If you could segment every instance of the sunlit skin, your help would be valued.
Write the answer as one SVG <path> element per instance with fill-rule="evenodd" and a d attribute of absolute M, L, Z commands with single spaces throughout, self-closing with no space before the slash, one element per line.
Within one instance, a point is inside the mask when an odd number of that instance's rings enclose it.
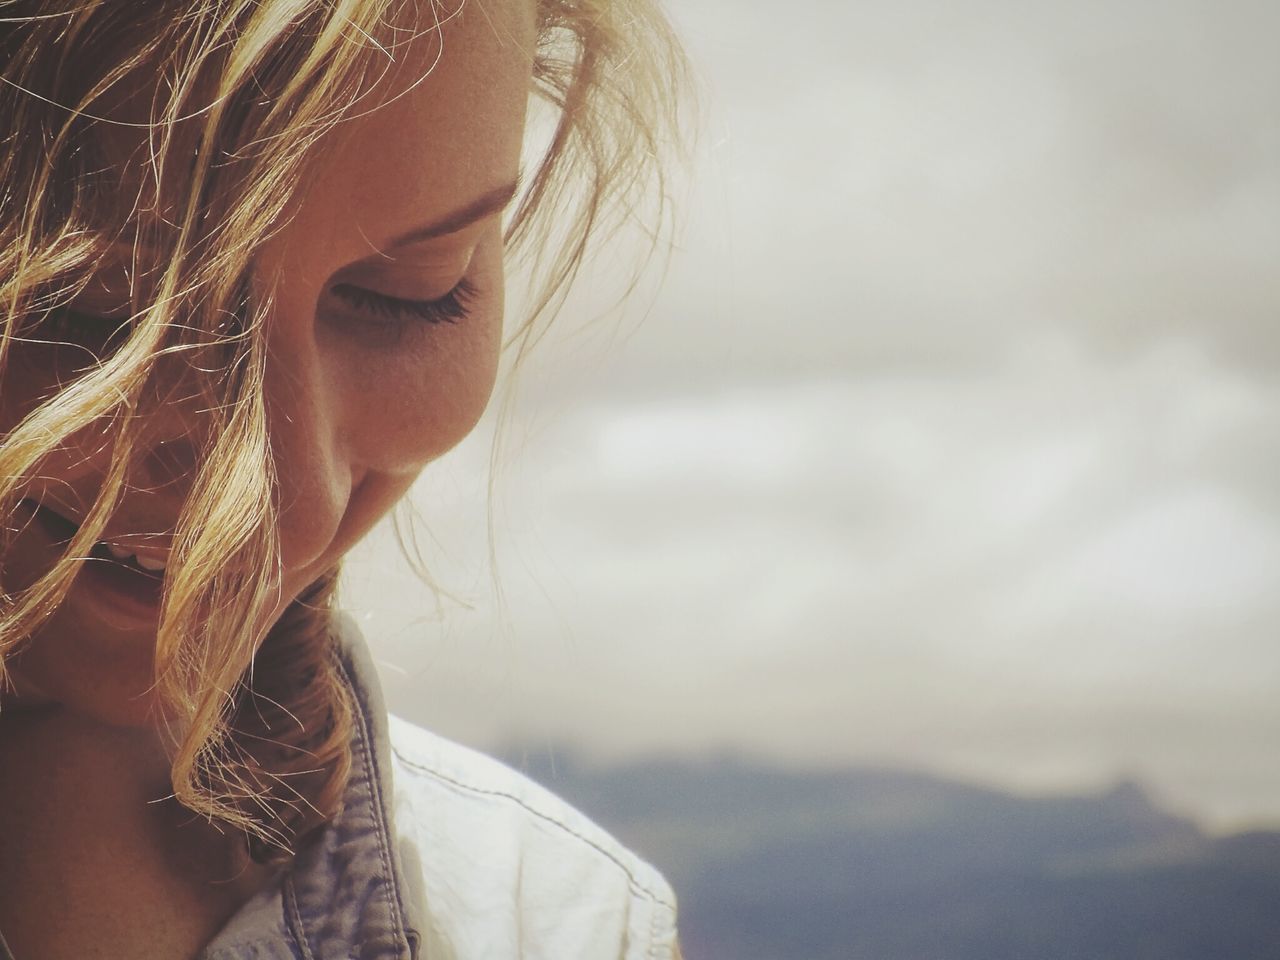
<path fill-rule="evenodd" d="M 387 92 L 413 87 L 380 109 L 347 124 L 323 148 L 320 166 L 289 221 L 255 256 L 255 291 L 275 296 L 269 328 L 268 423 L 280 483 L 281 611 L 295 595 L 338 560 L 403 495 L 422 468 L 461 440 L 483 412 L 493 385 L 502 330 L 502 213 L 517 176 L 534 32 L 532 2 L 472 2 L 445 30 L 445 54 L 427 81 L 412 87 L 437 52 L 422 41 L 386 83 Z M 148 701 L 155 625 L 102 609 L 79 578 L 64 604 L 34 637 L 14 668 L 18 694 L 8 693 L 0 725 L 0 925 L 17 957 L 191 957 L 265 875 L 245 867 L 233 843 L 206 829 L 187 827 L 172 808 L 145 802 L 167 793 L 166 768 Z M 132 489 L 108 525 L 106 539 L 162 556 L 189 483 L 199 417 L 191 403 L 175 402 L 151 423 Z M 80 520 L 102 481 L 106 461 L 100 431 L 89 430 L 44 467 L 28 495 Z M 75 364 L 44 346 L 15 353 L 0 392 L 0 426 L 7 430 Z M 28 524 L 3 560 L 7 587 L 22 586 L 46 570 L 58 549 L 38 524 Z M 366 294 L 438 304 L 464 282 L 451 322 L 398 315 L 394 323 Z M 109 279 L 77 305 L 86 312 L 111 312 Z M 174 371 L 174 399 L 182 398 L 180 371 Z M 243 868 L 236 883 L 209 886 Z"/>

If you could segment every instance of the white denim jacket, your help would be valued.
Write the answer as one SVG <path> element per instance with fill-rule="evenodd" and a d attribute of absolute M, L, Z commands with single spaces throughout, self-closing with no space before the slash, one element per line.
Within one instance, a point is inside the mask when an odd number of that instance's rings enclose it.
<path fill-rule="evenodd" d="M 672 960 L 675 956 L 675 899 L 660 874 L 563 801 L 500 763 L 387 715 L 368 649 L 349 619 L 340 626 L 341 646 L 358 709 L 352 773 L 342 814 L 295 862 L 279 883 L 249 901 L 206 948 L 201 960 L 566 960 Z"/>

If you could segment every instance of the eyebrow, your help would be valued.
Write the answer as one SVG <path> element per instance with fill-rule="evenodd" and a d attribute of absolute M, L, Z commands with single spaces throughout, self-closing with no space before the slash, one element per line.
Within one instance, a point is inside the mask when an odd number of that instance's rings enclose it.
<path fill-rule="evenodd" d="M 520 187 L 520 180 L 517 178 L 509 183 L 489 191 L 431 223 L 412 229 L 393 238 L 382 250 L 386 252 L 418 242 L 455 233 L 478 221 L 503 209 L 513 200 Z"/>

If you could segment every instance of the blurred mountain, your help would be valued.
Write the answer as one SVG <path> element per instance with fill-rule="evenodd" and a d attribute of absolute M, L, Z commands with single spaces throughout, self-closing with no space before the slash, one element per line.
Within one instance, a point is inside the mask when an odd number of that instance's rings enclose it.
<path fill-rule="evenodd" d="M 1124 781 L 1094 796 L 1021 797 L 921 774 L 882 769 L 799 772 L 728 759 L 696 763 L 661 761 L 599 769 L 576 762 L 569 752 L 518 755 L 512 763 L 566 797 L 664 870 L 680 897 L 682 930 L 687 960 L 1277 960 L 1280 956 L 1280 833 L 1259 832 L 1222 838 L 1207 837 L 1193 822 L 1158 810 L 1139 783 Z"/>

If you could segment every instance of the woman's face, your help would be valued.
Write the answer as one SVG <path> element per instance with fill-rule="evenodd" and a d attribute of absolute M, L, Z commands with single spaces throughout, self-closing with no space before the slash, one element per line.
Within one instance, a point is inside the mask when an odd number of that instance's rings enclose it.
<path fill-rule="evenodd" d="M 397 71 L 384 106 L 346 124 L 323 145 L 314 179 L 305 186 L 292 218 L 257 252 L 253 278 L 260 296 L 272 295 L 266 392 L 270 438 L 278 475 L 282 589 L 276 615 L 305 587 L 335 563 L 405 492 L 424 465 L 456 444 L 478 420 L 492 388 L 501 336 L 503 271 L 501 212 L 514 191 L 530 77 L 534 6 L 527 0 L 473 1 L 443 29 L 443 55 L 421 84 L 440 47 L 419 39 Z M 143 574 L 86 562 L 67 598 L 12 666 L 20 697 L 55 701 L 111 722 L 136 724 L 146 719 L 158 606 L 136 588 Z M 142 566 L 162 563 L 192 476 L 198 412 L 178 398 L 151 422 L 135 475 L 103 540 L 135 555 Z M 29 584 L 49 569 L 58 553 L 56 515 L 79 523 L 102 485 L 107 462 L 99 431 L 88 431 L 44 465 L 27 501 L 41 505 L 2 560 L 7 589 Z M 0 387 L 0 426 L 7 430 L 75 364 L 68 347 L 26 347 L 13 356 Z M 111 295 L 109 277 L 76 308 L 88 312 Z"/>

